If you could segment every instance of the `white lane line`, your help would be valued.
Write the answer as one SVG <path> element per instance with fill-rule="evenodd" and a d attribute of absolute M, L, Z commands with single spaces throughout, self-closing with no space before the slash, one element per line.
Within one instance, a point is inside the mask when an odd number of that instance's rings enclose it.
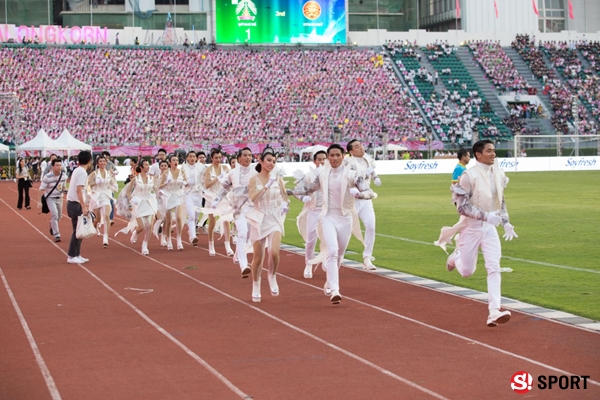
<path fill-rule="evenodd" d="M 377 310 L 404 320 L 412 322 L 417 324 L 468 342 L 471 343 L 477 344 L 488 349 L 496 351 L 509 356 L 517 358 L 562 374 L 563 375 L 578 375 L 529 358 L 488 344 L 435 326 L 426 323 L 397 313 L 356 299 L 344 295 L 344 299 L 348 299 L 356 302 L 360 304 Z M 313 285 L 303 281 L 279 273 L 276 275 L 281 275 L 291 280 L 315 288 L 322 292 L 322 288 Z M 587 379 L 589 382 L 597 386 L 600 386 L 600 382 Z"/>
<path fill-rule="evenodd" d="M 81 264 L 76 264 L 85 271 L 130 308 L 147 322 L 185 352 L 188 355 L 208 370 L 214 376 L 218 379 L 242 399 L 251 398 L 237 387 L 203 359 L 170 334 L 163 328 L 155 322 L 139 309 L 122 296 L 92 272 Z M 15 213 L 41 235 L 45 239 L 49 241 L 53 245 L 62 253 L 67 257 L 67 253 L 49 238 L 30 222 L 14 210 L 11 210 Z M 0 200 L 7 206 L 9 205 L 0 197 Z M 60 399 L 59 395 L 56 399 Z"/>
<path fill-rule="evenodd" d="M 501 258 L 510 260 L 520 262 L 538 265 L 555 268 L 584 272 L 596 274 L 600 274 L 600 270 L 594 270 L 569 266 L 562 265 L 543 262 L 513 257 L 502 255 Z M 410 239 L 386 234 L 376 233 L 376 236 L 413 243 L 431 246 L 436 246 L 432 242 L 428 242 Z M 285 218 L 291 221 L 291 220 L 295 221 L 295 219 L 289 218 Z M 449 249 L 454 247 L 449 245 Z M 294 246 L 291 244 L 287 243 L 288 244 Z"/>
<path fill-rule="evenodd" d="M 26 320 L 22 313 L 5 276 L 1 268 L 0 269 L 0 277 L 1 277 L 14 309 L 25 332 L 27 339 L 35 357 L 36 361 L 45 381 L 51 396 L 53 400 L 60 400 L 61 396 L 55 383 L 37 345 L 32 333 L 29 328 Z"/>

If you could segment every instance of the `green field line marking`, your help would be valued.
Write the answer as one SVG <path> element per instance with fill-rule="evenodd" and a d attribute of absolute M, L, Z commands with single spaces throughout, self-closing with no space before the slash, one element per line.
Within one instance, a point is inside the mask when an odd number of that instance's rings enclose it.
<path fill-rule="evenodd" d="M 502 256 L 503 259 L 533 264 L 550 267 L 583 272 L 591 273 L 596 274 L 600 274 L 600 271 L 593 270 L 562 265 L 543 262 L 532 260 L 523 259 L 514 257 L 506 256 Z M 376 233 L 376 237 L 377 236 L 413 243 L 434 246 L 433 242 L 428 242 L 416 240 L 384 234 Z M 289 220 L 295 220 L 295 218 L 286 218 Z"/>

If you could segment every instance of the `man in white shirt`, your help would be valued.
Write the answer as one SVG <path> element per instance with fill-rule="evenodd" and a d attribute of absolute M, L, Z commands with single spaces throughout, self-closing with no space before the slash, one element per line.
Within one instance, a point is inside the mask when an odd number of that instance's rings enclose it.
<path fill-rule="evenodd" d="M 166 158 L 167 152 L 164 148 L 160 148 L 157 153 L 155 163 L 151 165 L 149 172 L 149 174 L 155 177 L 155 178 L 159 176 L 160 174 L 160 161 L 165 160 Z"/>
<path fill-rule="evenodd" d="M 39 190 L 40 196 L 45 196 L 47 205 L 51 215 L 50 226 L 50 231 L 54 238 L 55 242 L 61 242 L 61 237 L 58 223 L 62 215 L 63 199 L 63 189 L 68 175 L 62 171 L 62 160 L 56 157 L 51 163 L 52 171 L 47 174 L 42 176 L 41 183 Z M 41 199 L 38 203 L 38 208 L 41 208 Z"/>
<path fill-rule="evenodd" d="M 376 221 L 372 199 L 360 199 L 355 202 L 355 206 L 359 217 L 363 223 L 365 228 L 365 235 L 363 257 L 363 268 L 369 270 L 375 270 L 376 268 L 372 263 L 372 256 L 375 239 L 375 229 Z M 376 186 L 381 186 L 381 181 L 374 171 L 375 167 L 375 163 L 372 158 L 367 155 L 362 144 L 358 140 L 354 139 L 347 143 L 347 149 L 351 156 L 348 161 L 350 166 L 358 171 L 362 171 L 369 177 L 366 181 L 367 185 L 370 186 L 370 180 L 373 179 Z"/>
<path fill-rule="evenodd" d="M 186 185 L 184 189 L 185 193 L 185 204 L 187 212 L 187 222 L 190 240 L 193 246 L 196 247 L 198 243 L 198 239 L 196 233 L 196 225 L 199 215 L 199 210 L 202 206 L 202 193 L 203 187 L 205 166 L 197 163 L 197 157 L 195 151 L 189 151 L 186 156 L 186 162 L 182 167 L 185 173 L 186 179 Z"/>
<path fill-rule="evenodd" d="M 88 176 L 87 171 L 92 165 L 92 154 L 88 151 L 81 151 L 78 156 L 79 166 L 73 171 L 67 196 L 67 215 L 71 218 L 72 222 L 73 231 L 68 251 L 68 256 L 67 263 L 76 264 L 88 262 L 88 259 L 81 257 L 80 251 L 82 239 L 76 238 L 76 233 L 78 216 L 88 214 L 88 208 L 86 202 L 85 188 Z"/>
<path fill-rule="evenodd" d="M 487 272 L 488 301 L 489 315 L 487 321 L 487 327 L 493 327 L 506 322 L 510 319 L 511 315 L 510 311 L 500 311 L 501 301 L 501 273 L 500 269 L 501 247 L 499 236 L 496 227 L 502 222 L 505 232 L 504 239 L 508 241 L 518 237 L 510 223 L 504 199 L 504 189 L 509 180 L 498 166 L 494 146 L 491 140 L 477 141 L 473 146 L 473 153 L 477 161 L 474 167 L 467 169 L 462 175 L 458 184 L 451 187 L 454 202 L 460 215 L 466 217 L 460 231 L 460 240 L 456 239 L 457 249 L 447 258 L 447 266 L 448 272 L 456 269 L 464 278 L 473 274 L 476 268 L 479 247 L 482 251 Z"/>
<path fill-rule="evenodd" d="M 304 196 L 301 200 L 305 203 L 302 211 L 297 218 L 297 226 L 305 242 L 305 267 L 303 275 L 305 279 L 309 279 L 313 277 L 313 265 L 308 261 L 314 258 L 316 244 L 318 239 L 317 230 L 318 221 L 323 202 L 323 194 L 321 190 L 318 190 L 310 196 Z M 322 170 L 320 167 L 324 166 L 327 155 L 323 150 L 316 152 L 313 156 L 313 161 L 315 165 L 315 169 L 313 169 L 303 177 L 306 184 L 314 181 L 316 177 Z"/>

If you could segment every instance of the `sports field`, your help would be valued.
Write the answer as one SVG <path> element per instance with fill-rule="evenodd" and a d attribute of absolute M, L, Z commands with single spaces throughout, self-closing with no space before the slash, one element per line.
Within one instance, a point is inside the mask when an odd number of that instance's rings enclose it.
<path fill-rule="evenodd" d="M 600 171 L 584 172 L 561 172 L 509 173 L 510 182 L 505 193 L 509 215 L 519 237 L 511 242 L 502 241 L 503 257 L 500 266 L 513 268 L 513 273 L 503 273 L 502 292 L 503 296 L 554 309 L 568 312 L 600 321 Z M 448 273 L 445 267 L 446 255 L 440 248 L 433 245 L 443 225 L 451 226 L 459 219 L 450 199 L 450 177 L 445 175 L 395 175 L 382 177 L 382 187 L 373 187 L 380 197 L 374 201 L 377 218 L 377 234 L 374 253 L 375 265 L 486 292 L 486 277 L 482 255 L 479 259 L 478 270 L 471 278 L 463 278 L 456 272 Z M 303 243 L 295 225 L 295 217 L 303 205 L 294 199 L 287 222 L 284 242 L 301 247 Z M 362 245 L 353 237 L 346 258 L 361 261 Z M 454 249 L 448 245 L 449 253 Z"/>

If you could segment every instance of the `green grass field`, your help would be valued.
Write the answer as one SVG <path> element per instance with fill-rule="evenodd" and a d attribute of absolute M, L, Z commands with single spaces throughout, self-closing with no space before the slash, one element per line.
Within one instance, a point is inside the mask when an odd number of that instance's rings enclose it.
<path fill-rule="evenodd" d="M 502 241 L 503 257 L 500 266 L 513 268 L 513 273 L 503 273 L 502 295 L 508 297 L 594 319 L 600 321 L 600 196 L 600 171 L 585 172 L 509 173 L 510 182 L 505 193 L 509 214 L 519 238 L 509 242 Z M 456 272 L 448 273 L 445 268 L 446 254 L 438 247 L 433 245 L 443 225 L 452 226 L 459 218 L 449 196 L 450 177 L 445 175 L 397 175 L 382 177 L 383 185 L 375 190 L 380 195 L 374 202 L 377 218 L 377 233 L 374 255 L 378 266 L 486 292 L 486 275 L 482 256 L 479 257 L 478 270 L 471 278 L 463 278 Z M 285 243 L 301 247 L 303 243 L 295 224 L 295 218 L 302 206 L 301 202 L 293 200 L 286 226 Z M 353 237 L 348 250 L 357 254 L 348 253 L 347 258 L 361 261 L 362 245 Z"/>

